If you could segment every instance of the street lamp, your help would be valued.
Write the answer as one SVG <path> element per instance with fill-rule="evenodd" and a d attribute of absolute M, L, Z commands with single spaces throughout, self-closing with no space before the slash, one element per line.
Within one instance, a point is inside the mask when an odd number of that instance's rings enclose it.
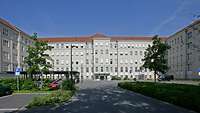
<path fill-rule="evenodd" d="M 118 63 L 118 58 L 119 60 L 118 56 L 119 58 L 118 53 L 118 40 L 116 40 L 117 50 L 117 76 L 119 76 L 119 71 L 118 66 L 119 64 Z"/>
<path fill-rule="evenodd" d="M 73 81 L 72 70 L 72 48 L 74 47 L 78 47 L 71 44 L 71 49 L 70 47 L 71 51 L 71 59 L 70 63 L 71 61 L 70 65 L 71 63 L 70 69 L 71 67 L 71 74 L 70 72 L 71 80 L 72 81 Z"/>

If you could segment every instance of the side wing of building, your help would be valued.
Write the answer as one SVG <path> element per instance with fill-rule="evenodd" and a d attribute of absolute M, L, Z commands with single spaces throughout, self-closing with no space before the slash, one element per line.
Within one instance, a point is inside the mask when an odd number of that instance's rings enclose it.
<path fill-rule="evenodd" d="M 26 52 L 27 46 L 32 44 L 33 42 L 34 41 L 30 38 L 31 37 L 19 29 L 15 26 L 11 24 L 5 20 L 4 20 L 0 18 L 0 72 L 11 71 L 15 71 L 16 67 L 20 67 L 24 69 L 22 70 L 25 70 L 26 66 L 24 62 L 24 59 L 27 54 Z"/>
<path fill-rule="evenodd" d="M 193 23 L 177 32 L 171 36 L 170 36 L 166 42 L 167 44 L 171 46 L 171 47 L 168 51 L 168 65 L 170 68 L 168 72 L 168 74 L 173 75 L 177 79 L 200 79 L 199 73 L 198 71 L 200 68 L 200 20 L 194 22 Z"/>

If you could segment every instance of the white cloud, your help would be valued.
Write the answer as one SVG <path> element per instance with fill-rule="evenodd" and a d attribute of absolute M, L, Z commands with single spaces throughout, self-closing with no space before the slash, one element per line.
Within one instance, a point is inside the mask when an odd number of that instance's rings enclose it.
<path fill-rule="evenodd" d="M 168 25 L 167 24 L 172 22 L 173 21 L 177 18 L 179 13 L 183 11 L 185 7 L 188 3 L 187 0 L 183 0 L 174 12 L 167 18 L 163 21 L 157 26 L 153 29 L 152 34 L 156 34 L 157 33 L 164 27 L 166 26 L 164 25 Z"/>

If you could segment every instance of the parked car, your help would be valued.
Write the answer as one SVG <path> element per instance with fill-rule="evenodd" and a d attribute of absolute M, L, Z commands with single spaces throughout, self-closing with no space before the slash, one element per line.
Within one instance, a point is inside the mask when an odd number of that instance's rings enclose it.
<path fill-rule="evenodd" d="M 159 81 L 167 81 L 174 80 L 174 76 L 172 75 L 163 75 L 159 77 L 158 80 Z"/>
<path fill-rule="evenodd" d="M 49 88 L 51 89 L 55 89 L 54 90 L 59 88 L 62 81 L 62 79 L 57 79 L 59 80 L 55 80 L 49 84 Z"/>

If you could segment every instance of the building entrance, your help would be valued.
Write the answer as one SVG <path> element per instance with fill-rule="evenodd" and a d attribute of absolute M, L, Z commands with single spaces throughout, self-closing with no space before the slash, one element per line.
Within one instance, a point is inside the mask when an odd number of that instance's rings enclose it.
<path fill-rule="evenodd" d="M 95 75 L 94 73 L 95 79 L 96 80 L 107 80 L 107 79 L 110 74 L 108 73 L 96 73 Z"/>

